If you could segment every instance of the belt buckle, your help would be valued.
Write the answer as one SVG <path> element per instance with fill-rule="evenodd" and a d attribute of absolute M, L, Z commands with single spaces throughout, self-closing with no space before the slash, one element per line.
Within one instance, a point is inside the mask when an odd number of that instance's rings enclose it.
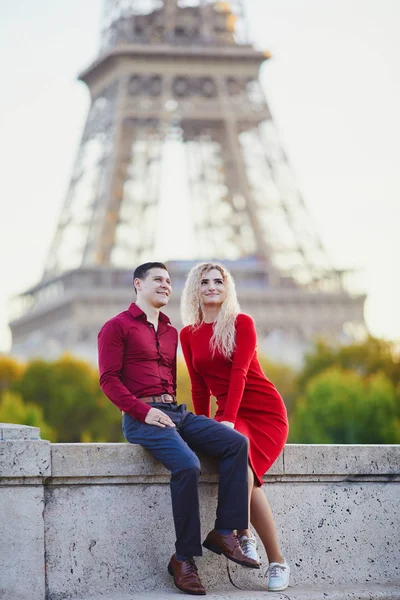
<path fill-rule="evenodd" d="M 165 399 L 165 397 L 169 397 L 172 395 L 165 393 L 164 393 L 160 395 L 161 399 L 161 402 L 164 403 L 171 403 L 170 401 Z"/>

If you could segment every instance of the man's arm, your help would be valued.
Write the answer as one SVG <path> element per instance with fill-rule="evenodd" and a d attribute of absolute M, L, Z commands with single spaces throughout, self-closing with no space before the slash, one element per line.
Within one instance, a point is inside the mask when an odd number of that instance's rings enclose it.
<path fill-rule="evenodd" d="M 143 422 L 145 421 L 146 416 L 150 409 L 150 406 L 140 400 L 128 390 L 121 380 L 121 375 L 123 366 L 124 352 L 124 334 L 122 326 L 116 320 L 111 320 L 106 323 L 98 334 L 98 356 L 100 376 L 100 387 L 107 397 L 122 411 Z"/>
<path fill-rule="evenodd" d="M 172 365 L 172 376 L 173 392 L 176 397 L 177 391 L 177 359 L 176 354 Z"/>

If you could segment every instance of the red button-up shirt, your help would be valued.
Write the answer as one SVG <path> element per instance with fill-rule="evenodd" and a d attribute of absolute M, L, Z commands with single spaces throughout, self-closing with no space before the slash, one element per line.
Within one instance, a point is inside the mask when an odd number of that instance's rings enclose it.
<path fill-rule="evenodd" d="M 160 312 L 157 332 L 152 324 L 148 322 L 145 313 L 133 302 L 128 309 L 107 321 L 98 334 L 98 351 L 101 388 L 106 395 L 117 407 L 138 420 L 143 421 L 151 407 L 138 398 L 166 393 L 176 394 L 176 356 L 178 335 L 176 329 L 171 325 L 168 317 Z"/>

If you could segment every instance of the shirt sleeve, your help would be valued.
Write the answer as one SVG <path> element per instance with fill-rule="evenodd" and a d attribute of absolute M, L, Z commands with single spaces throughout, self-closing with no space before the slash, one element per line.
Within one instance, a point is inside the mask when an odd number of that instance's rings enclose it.
<path fill-rule="evenodd" d="M 175 352 L 175 357 L 173 361 L 171 369 L 172 373 L 172 380 L 173 392 L 176 397 L 177 391 L 177 359 L 176 354 Z"/>
<path fill-rule="evenodd" d="M 235 422 L 245 387 L 248 370 L 256 350 L 257 339 L 255 325 L 253 319 L 247 315 L 240 314 L 237 318 L 236 325 L 236 343 L 232 361 L 233 360 L 230 380 L 227 399 L 222 419 L 226 421 Z"/>
<path fill-rule="evenodd" d="M 192 398 L 194 408 L 196 415 L 203 415 L 210 418 L 210 391 L 202 376 L 195 370 L 193 363 L 193 359 L 191 345 L 191 337 L 188 329 L 184 328 L 180 334 L 180 338 L 182 350 L 190 377 Z"/>
<path fill-rule="evenodd" d="M 98 334 L 98 356 L 100 376 L 100 387 L 107 397 L 121 410 L 129 414 L 134 418 L 143 422 L 151 407 L 137 398 L 122 382 L 121 377 L 124 355 L 124 345 L 125 345 L 123 328 L 117 321 L 111 320 L 106 323 Z"/>

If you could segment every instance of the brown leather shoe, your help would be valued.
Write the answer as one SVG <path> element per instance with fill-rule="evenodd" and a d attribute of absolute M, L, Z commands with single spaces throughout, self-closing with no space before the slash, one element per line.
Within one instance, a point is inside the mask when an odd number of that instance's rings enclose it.
<path fill-rule="evenodd" d="M 246 567 L 259 569 L 261 564 L 257 561 L 246 556 L 242 550 L 237 536 L 232 532 L 226 535 L 219 533 L 214 529 L 207 536 L 202 545 L 206 548 L 218 554 L 222 554 L 232 561 Z"/>
<path fill-rule="evenodd" d="M 174 578 L 174 584 L 179 590 L 192 595 L 205 595 L 206 591 L 200 580 L 197 569 L 193 559 L 183 561 L 179 561 L 175 553 L 171 558 L 171 559 L 168 565 L 168 571 Z"/>

